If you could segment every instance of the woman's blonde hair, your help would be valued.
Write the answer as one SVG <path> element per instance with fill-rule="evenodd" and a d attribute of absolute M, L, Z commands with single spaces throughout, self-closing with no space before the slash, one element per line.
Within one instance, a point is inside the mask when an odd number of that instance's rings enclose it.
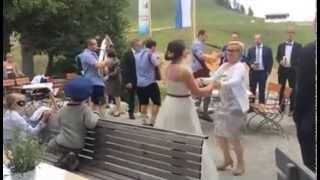
<path fill-rule="evenodd" d="M 5 100 L 6 108 L 10 110 L 15 110 L 17 101 L 20 99 L 24 98 L 24 95 L 17 93 L 10 93 L 12 94 L 8 94 L 5 98 Z"/>

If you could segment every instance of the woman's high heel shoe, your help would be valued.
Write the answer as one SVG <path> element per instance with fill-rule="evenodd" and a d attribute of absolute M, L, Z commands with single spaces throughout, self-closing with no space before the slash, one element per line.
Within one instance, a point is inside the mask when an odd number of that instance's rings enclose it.
<path fill-rule="evenodd" d="M 221 165 L 217 166 L 217 170 L 220 171 L 221 171 L 225 170 L 229 165 L 232 169 L 233 165 L 233 161 L 230 161 Z"/>
<path fill-rule="evenodd" d="M 238 168 L 232 171 L 232 174 L 235 176 L 239 176 L 243 175 L 245 171 L 244 167 L 240 167 L 242 168 Z"/>

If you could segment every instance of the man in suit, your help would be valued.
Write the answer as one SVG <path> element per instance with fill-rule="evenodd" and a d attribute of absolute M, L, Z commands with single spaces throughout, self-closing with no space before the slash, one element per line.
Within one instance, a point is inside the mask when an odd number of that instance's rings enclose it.
<path fill-rule="evenodd" d="M 269 74 L 271 73 L 273 64 L 273 59 L 272 52 L 271 48 L 268 47 L 262 43 L 262 38 L 260 34 L 256 34 L 255 36 L 254 34 L 255 45 L 248 50 L 247 63 L 250 68 L 249 76 L 250 80 L 250 89 L 253 94 L 256 95 L 256 89 L 258 84 L 259 86 L 259 103 L 264 105 L 265 101 L 265 92 L 266 82 Z"/>
<path fill-rule="evenodd" d="M 293 28 L 289 28 L 287 31 L 287 37 L 286 41 L 279 44 L 277 52 L 276 60 L 277 60 L 279 64 L 278 73 L 278 81 L 280 85 L 281 83 L 281 88 L 279 98 L 279 105 L 281 105 L 281 111 L 283 111 L 285 106 L 283 102 L 282 104 L 284 91 L 286 85 L 286 81 L 288 80 L 289 86 L 293 91 L 291 92 L 293 92 L 290 98 L 290 111 L 289 115 L 293 115 L 292 114 L 294 103 L 294 95 L 296 75 L 296 70 L 299 54 L 302 47 L 300 43 L 294 41 L 293 38 L 295 33 Z"/>
<path fill-rule="evenodd" d="M 295 101 L 294 112 L 293 117 L 296 125 L 297 131 L 297 135 L 301 150 L 304 163 L 310 169 L 315 172 L 315 147 L 315 132 L 316 110 L 315 104 L 316 78 L 316 63 L 315 65 L 316 57 L 316 42 L 314 41 L 302 47 L 299 60 L 299 66 L 297 66 L 297 76 L 295 96 Z"/>
<path fill-rule="evenodd" d="M 127 95 L 127 100 L 129 107 L 128 114 L 129 112 L 129 118 L 131 119 L 135 119 L 134 114 L 135 104 L 135 100 L 137 84 L 137 78 L 135 61 L 135 57 L 134 55 L 140 51 L 143 47 L 143 44 L 141 40 L 137 39 L 133 39 L 130 44 L 130 48 L 124 53 L 123 60 L 121 65 L 122 73 L 122 79 L 128 94 Z"/>

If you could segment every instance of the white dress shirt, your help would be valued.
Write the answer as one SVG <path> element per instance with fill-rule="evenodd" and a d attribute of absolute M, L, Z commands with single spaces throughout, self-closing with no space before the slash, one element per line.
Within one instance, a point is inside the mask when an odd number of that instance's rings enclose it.
<path fill-rule="evenodd" d="M 292 50 L 294 42 L 292 40 L 292 42 L 288 42 L 287 40 L 285 47 L 285 56 L 287 60 L 287 62 L 285 62 L 284 66 L 289 68 L 290 66 L 291 68 L 291 60 Z M 288 45 L 288 43 L 289 43 L 292 45 Z"/>
<path fill-rule="evenodd" d="M 256 63 L 260 64 L 259 65 L 258 70 L 264 70 L 263 61 L 263 55 L 262 57 L 263 49 L 263 45 L 261 42 L 259 49 L 257 45 L 256 47 Z"/>

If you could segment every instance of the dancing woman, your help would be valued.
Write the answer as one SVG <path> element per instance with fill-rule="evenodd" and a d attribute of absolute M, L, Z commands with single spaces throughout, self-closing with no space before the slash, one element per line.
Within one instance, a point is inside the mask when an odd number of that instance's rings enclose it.
<path fill-rule="evenodd" d="M 167 69 L 166 78 L 167 76 L 167 95 L 161 107 L 154 126 L 156 128 L 179 131 L 199 135 L 203 135 L 199 118 L 198 117 L 191 94 L 204 97 L 209 95 L 213 88 L 213 83 L 211 83 L 205 87 L 199 89 L 198 85 L 193 77 L 191 69 L 186 64 L 184 61 L 188 54 L 184 42 L 180 40 L 176 40 L 169 43 L 166 52 L 165 58 L 171 62 Z M 205 140 L 203 144 L 202 161 L 201 180 L 217 180 L 218 176 L 214 162 L 212 149 L 209 149 L 208 140 Z"/>

